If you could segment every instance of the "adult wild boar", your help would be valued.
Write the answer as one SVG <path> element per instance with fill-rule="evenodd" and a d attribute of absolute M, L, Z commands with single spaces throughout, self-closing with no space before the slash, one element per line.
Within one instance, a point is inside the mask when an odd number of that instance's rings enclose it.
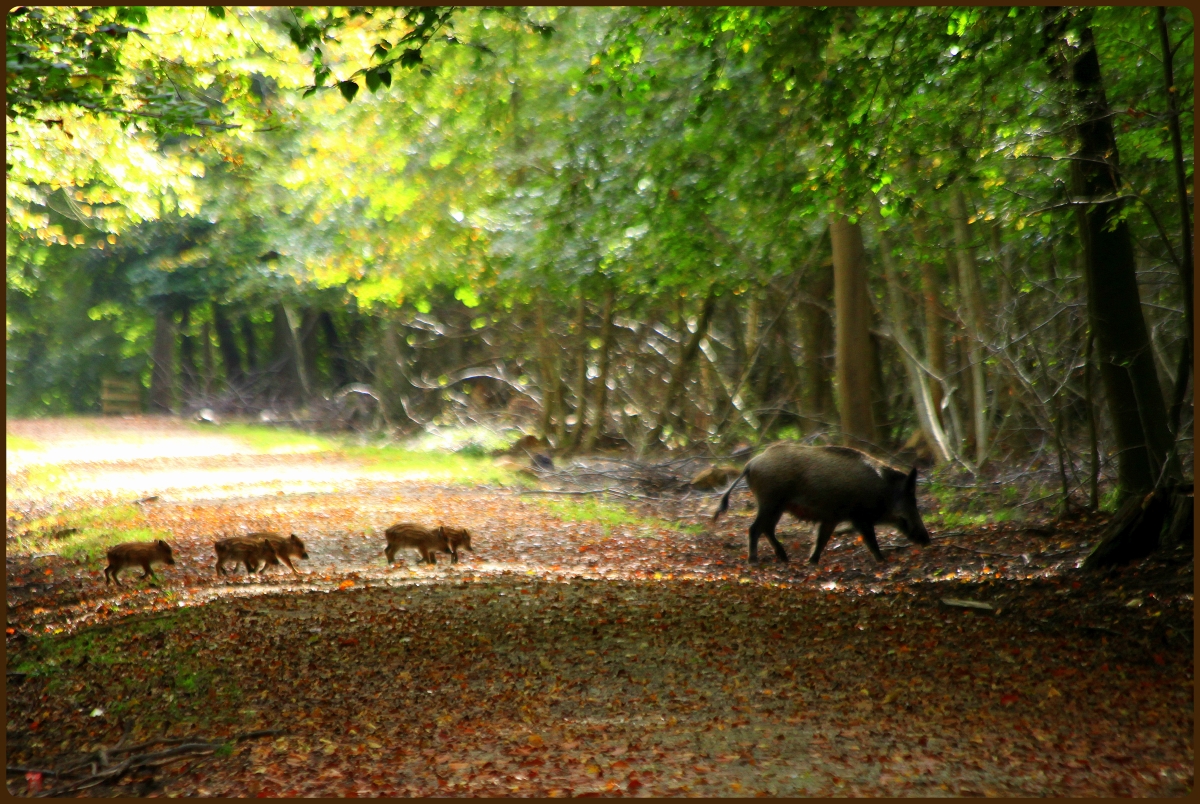
<path fill-rule="evenodd" d="M 780 441 L 749 461 L 742 473 L 722 496 L 714 521 L 728 508 L 730 493 L 744 476 L 758 503 L 757 515 L 749 530 L 749 562 L 757 562 L 758 536 L 766 534 L 780 562 L 788 561 L 786 552 L 775 536 L 776 525 L 784 512 L 791 512 L 798 520 L 819 522 L 816 541 L 808 561 L 817 563 L 835 527 L 847 520 L 861 533 L 866 544 L 877 560 L 884 561 L 875 537 L 875 525 L 891 524 L 917 544 L 929 544 L 930 538 L 917 508 L 915 492 L 917 468 L 906 473 L 852 448 L 836 446 L 813 447 Z"/>

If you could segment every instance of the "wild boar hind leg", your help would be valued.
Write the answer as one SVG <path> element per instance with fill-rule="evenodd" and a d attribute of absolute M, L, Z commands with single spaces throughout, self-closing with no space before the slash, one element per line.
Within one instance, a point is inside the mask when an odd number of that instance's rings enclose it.
<path fill-rule="evenodd" d="M 761 508 L 749 530 L 749 563 L 756 563 L 758 559 L 758 540 L 761 535 L 766 535 L 775 551 L 777 557 L 780 562 L 787 562 L 788 558 L 786 552 L 774 534 L 775 529 L 784 509 L 773 509 Z"/>

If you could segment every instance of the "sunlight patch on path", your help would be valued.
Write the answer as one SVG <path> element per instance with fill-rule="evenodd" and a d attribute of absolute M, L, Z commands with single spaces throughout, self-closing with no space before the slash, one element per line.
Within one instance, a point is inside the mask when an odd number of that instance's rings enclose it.
<path fill-rule="evenodd" d="M 74 418 L 39 420 L 6 420 L 6 433 L 30 439 L 40 445 L 38 450 L 6 450 L 6 462 L 9 472 L 30 465 L 144 460 L 160 458 L 207 457 L 231 455 L 253 455 L 257 451 L 241 439 L 212 433 L 197 432 L 179 421 L 149 417 L 132 417 L 128 419 L 82 417 Z"/>

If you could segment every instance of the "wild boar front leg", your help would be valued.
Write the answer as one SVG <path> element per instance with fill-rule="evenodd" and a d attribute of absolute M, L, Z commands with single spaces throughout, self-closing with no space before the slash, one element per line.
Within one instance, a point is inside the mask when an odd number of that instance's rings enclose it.
<path fill-rule="evenodd" d="M 836 521 L 829 520 L 820 522 L 815 544 L 809 558 L 809 563 L 814 564 L 818 563 L 821 554 L 829 540 L 837 523 Z"/>
<path fill-rule="evenodd" d="M 149 561 L 147 561 L 142 563 L 144 573 L 142 577 L 143 580 L 149 577 L 153 577 L 154 575 Z"/>
<path fill-rule="evenodd" d="M 758 559 L 757 551 L 759 536 L 765 533 L 776 550 L 777 556 L 782 553 L 781 560 L 786 561 L 786 556 L 774 535 L 774 530 L 783 512 L 783 508 L 760 508 L 754 521 L 749 529 L 749 563 L 757 563 Z"/>
<path fill-rule="evenodd" d="M 876 539 L 874 526 L 869 523 L 859 523 L 855 522 L 855 527 L 861 534 L 866 545 L 878 562 L 885 562 L 884 557 L 879 547 Z"/>

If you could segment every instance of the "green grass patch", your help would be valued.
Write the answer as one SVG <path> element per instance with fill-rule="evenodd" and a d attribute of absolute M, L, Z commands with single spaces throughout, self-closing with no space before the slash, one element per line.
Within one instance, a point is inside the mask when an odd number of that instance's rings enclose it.
<path fill-rule="evenodd" d="M 651 527 L 656 529 L 667 528 L 679 531 L 696 531 L 702 529 L 698 526 L 681 526 L 654 518 L 641 517 L 632 513 L 620 504 L 611 503 L 589 497 L 584 499 L 542 499 L 537 502 L 549 510 L 560 519 L 566 521 L 595 521 L 601 524 L 605 536 L 609 535 L 614 527 Z"/>
<path fill-rule="evenodd" d="M 409 439 L 405 442 L 404 447 L 415 452 L 450 452 L 475 457 L 483 457 L 490 453 L 507 449 L 525 434 L 518 429 L 509 427 L 498 431 L 482 426 L 472 427 L 447 427 L 437 428 L 435 432 L 422 434 Z"/>
<path fill-rule="evenodd" d="M 925 517 L 928 525 L 932 525 L 940 529 L 959 529 L 979 527 L 986 524 L 992 524 L 1012 521 L 1015 517 L 1014 511 L 1006 509 L 1002 509 L 985 513 L 976 513 L 956 511 L 944 511 Z"/>
<path fill-rule="evenodd" d="M 196 430 L 227 435 L 240 439 L 260 453 L 304 452 L 323 452 L 362 462 L 371 471 L 433 481 L 472 484 L 532 485 L 533 481 L 510 470 L 496 466 L 487 453 L 492 450 L 505 447 L 522 434 L 518 430 L 497 434 L 484 428 L 461 429 L 415 439 L 403 444 L 353 445 L 334 437 L 310 434 L 286 428 L 276 428 L 247 424 L 229 424 L 217 426 L 194 424 Z"/>
<path fill-rule="evenodd" d="M 158 539 L 169 539 L 170 533 L 145 527 L 145 519 L 140 509 L 132 505 L 115 505 L 67 512 L 40 518 L 29 523 L 27 531 L 18 536 L 10 543 L 9 548 L 14 554 L 52 552 L 68 558 L 90 560 L 101 558 L 112 545 L 130 541 L 152 541 Z M 76 532 L 55 538 L 55 533 L 73 527 Z"/>
<path fill-rule="evenodd" d="M 413 479 L 424 479 L 473 485 L 486 484 L 497 484 L 530 486 L 533 481 L 511 470 L 496 465 L 492 458 L 460 452 L 452 453 L 437 451 L 417 451 L 394 446 L 376 447 L 347 447 L 342 451 L 347 457 L 361 460 L 370 470 L 382 473 L 403 475 Z"/>
<path fill-rule="evenodd" d="M 53 677 L 86 661 L 90 666 L 111 667 L 131 661 L 132 649 L 137 645 L 147 642 L 147 638 L 171 631 L 178 627 L 181 620 L 189 616 L 189 611 L 144 622 L 136 621 L 111 627 L 87 630 L 66 636 L 35 637 L 30 649 L 26 649 L 7 669 L 32 676 Z M 52 678 L 47 691 L 53 694 L 56 690 L 57 679 Z"/>
<path fill-rule="evenodd" d="M 1102 494 L 1098 503 L 1099 510 L 1106 513 L 1114 513 L 1119 506 L 1120 500 L 1120 490 L 1118 486 L 1114 484 L 1111 488 Z"/>
<path fill-rule="evenodd" d="M 42 448 L 40 444 L 31 439 L 6 433 L 6 451 L 37 451 Z"/>
<path fill-rule="evenodd" d="M 288 427 L 272 427 L 235 423 L 216 426 L 193 423 L 190 427 L 199 432 L 216 433 L 238 438 L 257 451 L 264 453 L 287 452 L 335 452 L 342 450 L 342 444 L 335 439 L 324 436 L 302 432 Z"/>
<path fill-rule="evenodd" d="M 174 681 L 174 686 L 177 691 L 186 694 L 194 694 L 204 690 L 208 687 L 210 680 L 210 675 L 202 671 L 193 671 L 192 670 L 177 672 Z"/>

